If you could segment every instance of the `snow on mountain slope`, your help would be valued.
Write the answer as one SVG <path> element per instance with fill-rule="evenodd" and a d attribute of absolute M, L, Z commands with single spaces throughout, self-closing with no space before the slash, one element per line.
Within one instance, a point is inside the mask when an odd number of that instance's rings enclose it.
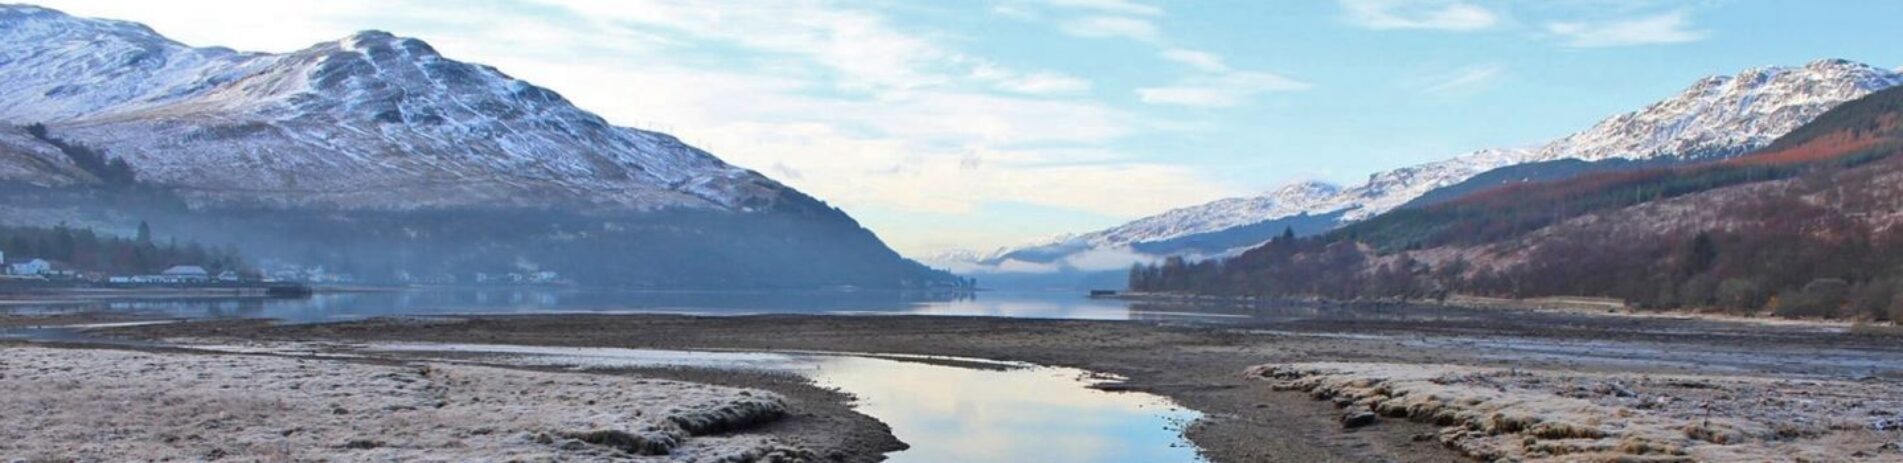
<path fill-rule="evenodd" d="M 1846 60 L 1827 59 L 1796 67 L 1767 67 L 1748 70 L 1734 76 L 1715 76 L 1702 79 L 1680 94 L 1640 110 L 1609 118 L 1586 130 L 1531 149 L 1485 149 L 1446 160 L 1375 173 L 1363 184 L 1342 188 L 1303 182 L 1256 197 L 1227 199 L 1173 210 L 1074 238 L 993 254 L 986 264 L 1016 258 L 1060 263 L 1066 256 L 1214 232 L 1305 214 L 1320 215 L 1340 211 L 1345 222 L 1362 220 L 1396 208 L 1435 189 L 1452 185 L 1493 169 L 1517 164 L 1565 159 L 1599 160 L 1612 158 L 1643 159 L 1665 156 L 1692 157 L 1731 155 L 1761 147 L 1841 103 L 1903 83 L 1903 74 Z"/>
<path fill-rule="evenodd" d="M 1525 162 L 1570 159 L 1593 161 L 1614 158 L 1640 159 L 1661 156 L 1728 155 L 1767 145 L 1778 136 L 1788 133 L 1838 104 L 1903 83 L 1903 74 L 1859 63 L 1835 58 L 1811 62 L 1801 67 L 1767 67 L 1748 70 L 1734 76 L 1714 76 L 1703 79 L 1680 94 L 1637 111 L 1606 119 L 1589 129 L 1552 142 L 1527 158 Z"/>
<path fill-rule="evenodd" d="M 1116 246 L 1139 242 L 1152 241 L 1245 225 L 1258 221 L 1257 217 L 1277 217 L 1294 215 L 1307 211 L 1326 211 L 1339 202 L 1330 203 L 1340 196 L 1341 189 L 1335 185 L 1313 181 L 1291 184 L 1264 195 L 1246 198 L 1229 198 L 1197 206 L 1176 209 L 1157 215 L 1140 219 L 1117 227 L 1074 237 L 1095 246 Z"/>
<path fill-rule="evenodd" d="M 546 89 L 509 77 L 494 68 L 444 58 L 423 41 L 370 31 L 285 54 L 238 53 L 224 48 L 188 48 L 135 23 L 79 18 L 32 6 L 0 6 L 0 109 L 0 123 L 46 123 L 57 137 L 82 143 L 128 161 L 145 182 L 173 188 L 198 204 L 255 204 L 373 209 L 476 206 L 577 206 L 624 210 L 647 210 L 676 207 L 745 210 L 770 204 L 790 190 L 767 178 L 730 165 L 669 135 L 613 126 Z"/>
<path fill-rule="evenodd" d="M 1485 171 L 1510 164 L 1525 154 L 1519 150 L 1483 150 L 1447 160 L 1376 173 L 1365 183 L 1347 188 L 1319 182 L 1298 182 L 1257 197 L 1225 199 L 1190 207 L 1176 209 L 1104 230 L 995 253 L 975 263 L 955 260 L 933 260 L 935 264 L 964 268 L 980 268 L 978 264 L 999 265 L 1011 260 L 1069 265 L 1073 257 L 1085 254 L 1103 254 L 1140 257 L 1128 250 L 1133 245 L 1159 242 L 1201 234 L 1218 232 L 1268 221 L 1302 215 L 1322 215 L 1340 212 L 1344 220 L 1359 220 L 1394 208 L 1433 189 L 1454 184 Z M 1099 262 L 1094 267 L 1121 267 L 1129 262 Z M 945 259 L 957 259 L 959 255 L 947 253 Z"/>

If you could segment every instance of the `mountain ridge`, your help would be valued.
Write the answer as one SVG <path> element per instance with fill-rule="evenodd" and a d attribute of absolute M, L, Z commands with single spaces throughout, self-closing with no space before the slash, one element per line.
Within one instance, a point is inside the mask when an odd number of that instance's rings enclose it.
<path fill-rule="evenodd" d="M 1842 102 L 1903 83 L 1903 74 L 1843 59 L 1821 59 L 1797 66 L 1767 66 L 1748 69 L 1737 74 L 1707 76 L 1680 92 L 1637 110 L 1608 117 L 1588 128 L 1542 144 L 1526 148 L 1484 149 L 1445 160 L 1373 173 L 1363 184 L 1339 188 L 1333 197 L 1307 199 L 1303 206 L 1257 215 L 1232 205 L 1275 201 L 1274 193 L 1248 198 L 1231 198 L 1173 210 L 1079 237 L 1116 237 L 1120 239 L 1074 239 L 1047 243 L 994 254 L 994 258 L 980 263 L 995 265 L 1014 257 L 1036 257 L 1046 263 L 1062 262 L 1064 252 L 1080 253 L 1107 248 L 1139 248 L 1192 235 L 1212 233 L 1295 217 L 1339 214 L 1342 223 L 1351 223 L 1402 207 L 1440 188 L 1450 188 L 1488 172 L 1509 167 L 1566 160 L 1598 161 L 1659 159 L 1670 162 L 1729 156 L 1758 148 Z M 1189 257 L 1214 257 L 1237 254 L 1250 245 L 1221 252 L 1203 252 Z M 1260 233 L 1255 244 L 1279 234 L 1279 230 Z M 1181 254 L 1158 254 L 1151 259 Z"/>

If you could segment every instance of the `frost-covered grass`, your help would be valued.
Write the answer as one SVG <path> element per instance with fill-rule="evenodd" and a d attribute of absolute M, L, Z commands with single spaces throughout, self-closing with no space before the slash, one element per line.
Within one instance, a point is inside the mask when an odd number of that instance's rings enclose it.
<path fill-rule="evenodd" d="M 1831 381 L 1720 376 L 1680 376 L 1585 374 L 1452 366 L 1361 363 L 1308 363 L 1255 366 L 1247 375 L 1276 382 L 1277 389 L 1304 391 L 1344 408 L 1444 426 L 1437 438 L 1445 445 L 1485 461 L 1899 461 L 1903 456 L 1897 447 L 1903 435 L 1892 423 L 1903 410 L 1903 385 L 1886 382 Z"/>
<path fill-rule="evenodd" d="M 453 461 L 553 460 L 754 461 L 771 456 L 791 461 L 808 453 L 763 436 L 731 433 L 780 418 L 787 411 L 780 397 L 769 392 L 636 377 L 529 371 L 436 363 L 372 364 L 335 359 L 306 359 L 250 355 L 157 353 L 113 350 L 0 347 L 0 405 L 0 455 L 8 459 L 104 461 L 139 460 L 420 460 Z"/>

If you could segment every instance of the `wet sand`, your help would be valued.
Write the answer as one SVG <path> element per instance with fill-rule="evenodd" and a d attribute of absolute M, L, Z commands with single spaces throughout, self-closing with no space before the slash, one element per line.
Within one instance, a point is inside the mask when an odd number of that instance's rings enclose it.
<path fill-rule="evenodd" d="M 109 335 L 152 338 L 200 338 L 287 341 L 399 341 L 670 349 L 797 350 L 961 356 L 1080 368 L 1130 378 L 1116 388 L 1160 394 L 1207 415 L 1185 432 L 1211 461 L 1470 461 L 1468 457 L 1433 438 L 1442 427 L 1406 419 L 1382 419 L 1369 426 L 1345 430 L 1337 406 L 1244 373 L 1256 365 L 1313 362 L 1341 362 L 1507 368 L 1621 375 L 1703 375 L 1866 382 L 1892 388 L 1903 378 L 1903 338 L 1825 325 L 1778 325 L 1485 310 L 1429 310 L 1407 306 L 1323 307 L 1268 311 L 1246 323 L 1218 326 L 1186 324 L 920 316 L 792 316 L 699 317 L 672 315 L 571 315 L 471 317 L 445 322 L 410 319 L 384 319 L 333 324 L 276 326 L 262 321 L 204 322 L 104 330 Z M 784 440 L 851 461 L 871 461 L 897 446 L 882 426 L 846 409 L 846 397 L 814 388 L 794 378 L 753 373 L 667 370 L 641 374 L 772 390 L 790 399 L 796 416 L 766 431 Z M 1315 317 L 1303 315 L 1357 313 L 1365 308 L 1369 315 Z"/>

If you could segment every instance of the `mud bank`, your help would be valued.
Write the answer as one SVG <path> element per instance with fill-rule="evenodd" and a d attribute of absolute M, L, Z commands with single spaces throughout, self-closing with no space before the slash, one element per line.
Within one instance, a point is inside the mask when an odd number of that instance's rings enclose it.
<path fill-rule="evenodd" d="M 1253 367 L 1247 375 L 1342 407 L 1345 426 L 1373 425 L 1376 416 L 1442 426 L 1435 435 L 1421 435 L 1482 461 L 1903 461 L 1903 450 L 1898 450 L 1895 414 L 1903 408 L 1903 384 L 1867 381 L 1837 381 L 1708 375 L 1585 374 L 1535 370 L 1370 363 L 1302 363 Z"/>
<path fill-rule="evenodd" d="M 789 413 L 784 397 L 768 391 L 659 379 L 516 370 L 436 363 L 381 364 L 271 356 L 0 346 L 0 414 L 10 418 L 0 430 L 0 455 L 29 460 L 113 461 L 131 456 L 154 460 L 472 460 L 553 461 L 578 460 L 669 461 L 816 461 L 812 451 L 748 430 L 780 420 Z"/>

